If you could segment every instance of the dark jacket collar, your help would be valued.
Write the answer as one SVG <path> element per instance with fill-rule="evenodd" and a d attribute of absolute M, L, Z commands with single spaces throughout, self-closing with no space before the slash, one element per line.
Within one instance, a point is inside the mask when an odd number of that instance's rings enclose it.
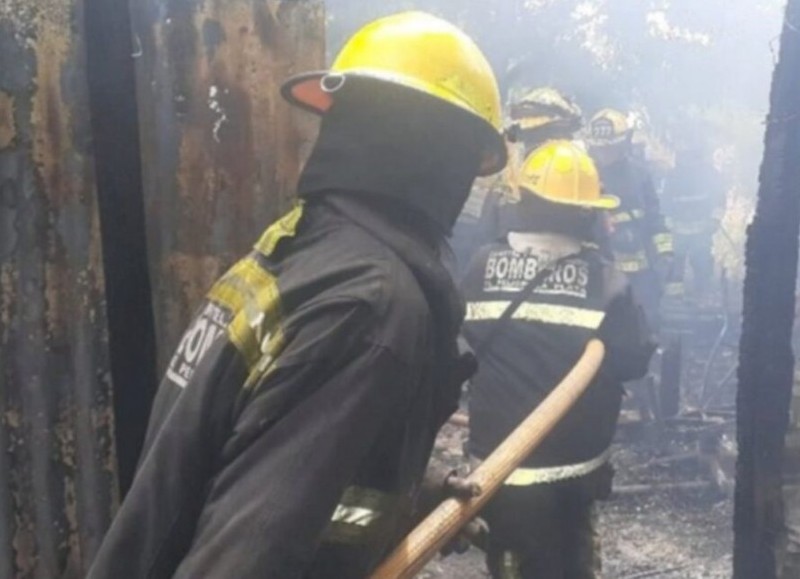
<path fill-rule="evenodd" d="M 372 202 L 360 196 L 343 192 L 329 192 L 320 199 L 349 220 L 361 227 L 396 253 L 412 272 L 428 300 L 437 329 L 444 330 L 442 339 L 454 339 L 458 333 L 464 317 L 465 305 L 450 274 L 441 262 L 439 252 L 428 234 L 422 228 L 416 227 L 406 219 L 399 219 L 389 206 Z"/>

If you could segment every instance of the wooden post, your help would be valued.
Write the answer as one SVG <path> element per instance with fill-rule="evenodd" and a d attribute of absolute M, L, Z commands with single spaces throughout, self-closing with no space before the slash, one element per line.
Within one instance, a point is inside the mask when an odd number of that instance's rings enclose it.
<path fill-rule="evenodd" d="M 736 489 L 734 579 L 772 579 L 776 576 L 775 561 L 775 540 L 782 527 L 782 465 L 792 385 L 794 359 L 791 342 L 794 316 L 800 222 L 800 76 L 800 0 L 788 0 L 779 59 L 773 79 L 770 113 L 767 122 L 765 158 L 761 170 L 757 211 L 748 233 L 744 295 L 743 328 L 740 347 L 738 410 L 738 432 L 739 454 Z"/>

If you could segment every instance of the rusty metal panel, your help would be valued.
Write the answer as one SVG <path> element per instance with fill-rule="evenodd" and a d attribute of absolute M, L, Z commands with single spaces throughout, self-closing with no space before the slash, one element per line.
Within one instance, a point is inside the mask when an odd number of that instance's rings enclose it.
<path fill-rule="evenodd" d="M 184 329 L 194 308 L 217 276 L 250 247 L 265 226 L 290 206 L 304 146 L 313 136 L 314 126 L 308 115 L 292 111 L 279 95 L 281 82 L 295 72 L 321 68 L 324 60 L 324 13 L 319 0 L 143 0 L 132 3 L 134 40 L 137 51 L 137 72 L 148 245 L 161 370 Z"/>
<path fill-rule="evenodd" d="M 82 578 L 108 524 L 116 500 L 112 413 L 100 238 L 89 121 L 83 27 L 82 0 L 6 0 L 0 4 L 0 578 Z"/>

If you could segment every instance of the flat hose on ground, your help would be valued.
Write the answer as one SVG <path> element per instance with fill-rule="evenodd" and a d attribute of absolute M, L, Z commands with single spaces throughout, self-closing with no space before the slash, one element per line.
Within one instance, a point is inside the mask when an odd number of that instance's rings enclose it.
<path fill-rule="evenodd" d="M 588 343 L 584 353 L 578 362 L 564 379 L 552 392 L 482 464 L 467 479 L 481 488 L 479 496 L 467 500 L 451 498 L 445 501 L 417 526 L 372 575 L 370 579 L 411 579 L 468 523 L 474 518 L 501 487 L 514 470 L 534 451 L 574 405 L 587 389 L 599 370 L 605 355 L 605 346 L 598 340 L 593 340 Z"/>

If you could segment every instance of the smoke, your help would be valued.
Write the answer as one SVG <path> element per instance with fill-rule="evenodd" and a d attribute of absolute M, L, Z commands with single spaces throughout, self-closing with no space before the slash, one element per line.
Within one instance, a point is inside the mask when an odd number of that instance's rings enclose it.
<path fill-rule="evenodd" d="M 480 44 L 494 66 L 506 99 L 521 88 L 550 85 L 574 96 L 588 113 L 606 106 L 645 111 L 657 133 L 677 139 L 687 132 L 717 131 L 707 137 L 715 143 L 738 138 L 756 128 L 766 115 L 769 87 L 785 0 L 566 0 L 505 0 L 490 2 L 483 0 L 387 0 L 377 3 L 364 3 L 353 0 L 331 0 L 327 1 L 329 52 L 334 55 L 352 32 L 374 18 L 406 9 L 417 9 L 435 13 L 460 25 Z"/>

